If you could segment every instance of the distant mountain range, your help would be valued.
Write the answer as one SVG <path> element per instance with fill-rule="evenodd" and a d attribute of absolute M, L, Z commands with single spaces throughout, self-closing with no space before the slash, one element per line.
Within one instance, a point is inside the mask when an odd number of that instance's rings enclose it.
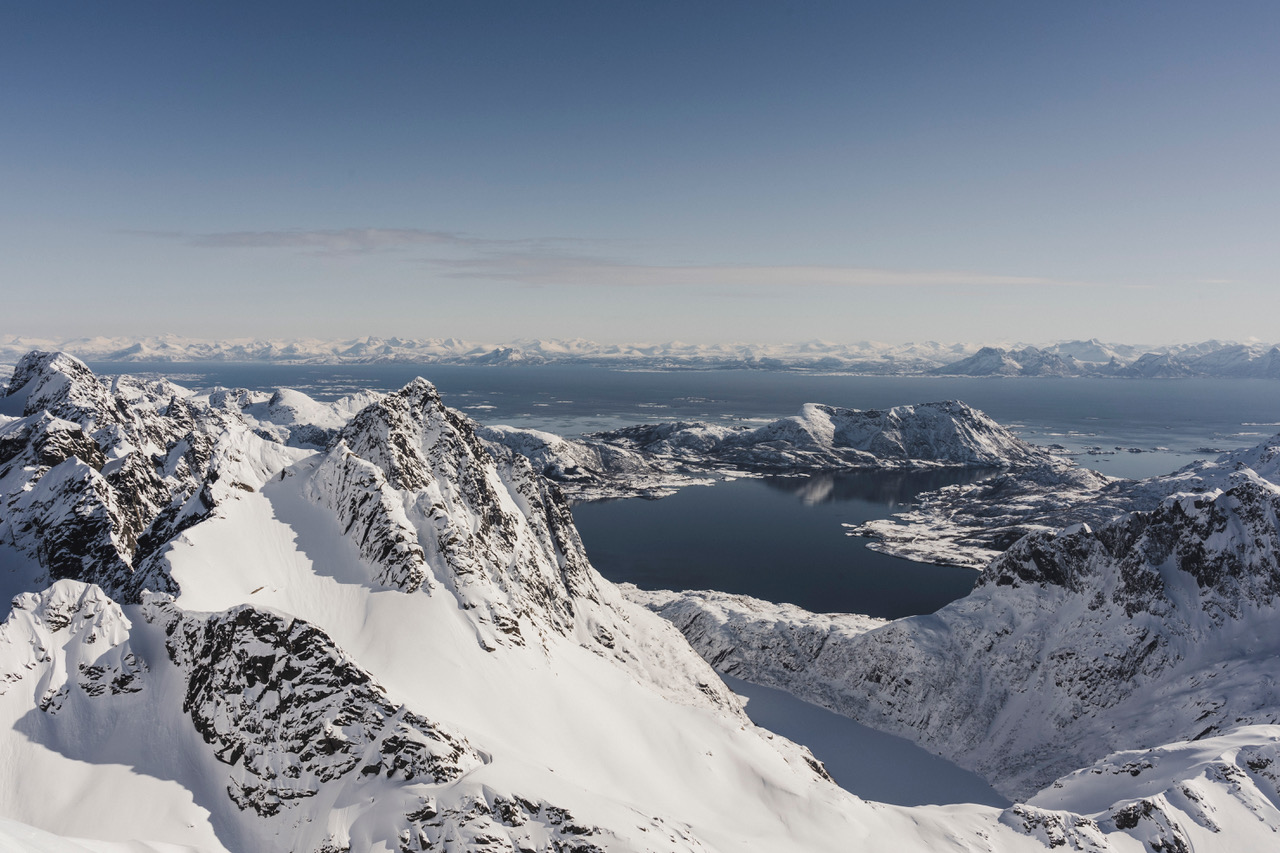
<path fill-rule="evenodd" d="M 406 363 L 421 364 L 526 365 L 573 364 L 656 369 L 756 369 L 852 372 L 885 375 L 1035 376 L 1105 376 L 1163 378 L 1191 376 L 1280 378 L 1280 348 L 1269 344 L 1221 341 L 1153 346 L 1073 340 L 1038 346 L 1019 343 L 985 346 L 977 344 L 928 342 L 897 344 L 869 341 L 834 343 L 817 340 L 790 344 L 692 344 L 676 341 L 661 343 L 603 344 L 582 339 L 520 340 L 498 344 L 447 338 L 383 338 L 270 340 L 258 339 L 203 340 L 166 335 L 142 338 L 100 337 L 60 340 L 0 335 L 0 362 L 12 363 L 34 349 L 64 351 L 91 362 L 172 363 L 196 362 L 314 364 Z"/>

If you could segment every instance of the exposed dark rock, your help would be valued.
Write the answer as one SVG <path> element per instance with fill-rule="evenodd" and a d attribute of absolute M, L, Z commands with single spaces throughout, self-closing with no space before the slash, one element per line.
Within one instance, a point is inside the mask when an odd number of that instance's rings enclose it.
<path fill-rule="evenodd" d="M 213 615 L 183 613 L 165 598 L 154 597 L 146 604 L 145 617 L 164 626 L 168 654 L 186 675 L 188 684 L 183 709 L 219 759 L 234 768 L 228 794 L 241 807 L 269 817 L 298 799 L 316 795 L 321 785 L 349 774 L 376 775 L 408 781 L 448 782 L 485 761 L 463 738 L 388 700 L 383 689 L 315 626 L 248 606 Z"/>

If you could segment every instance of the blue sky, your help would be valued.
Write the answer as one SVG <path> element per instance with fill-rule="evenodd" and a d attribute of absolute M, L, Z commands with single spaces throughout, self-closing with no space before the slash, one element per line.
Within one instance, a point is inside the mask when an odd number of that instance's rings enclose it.
<path fill-rule="evenodd" d="M 902 2 L 890 3 L 54 3 L 0 5 L 0 333 L 39 335 L 349 336 L 584 337 L 606 341 L 993 340 L 1092 337 L 1153 343 L 1214 337 L 1280 339 L 1271 322 L 1280 309 L 1280 3 L 1084 2 Z"/>

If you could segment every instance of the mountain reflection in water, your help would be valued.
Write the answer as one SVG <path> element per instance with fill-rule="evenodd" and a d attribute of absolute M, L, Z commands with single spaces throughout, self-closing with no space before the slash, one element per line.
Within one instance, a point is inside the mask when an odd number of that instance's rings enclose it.
<path fill-rule="evenodd" d="M 855 501 L 883 506 L 887 516 L 903 504 L 910 503 L 918 494 L 951 485 L 971 483 L 992 476 L 993 470 L 932 469 L 920 471 L 886 471 L 847 473 L 825 473 L 801 476 L 768 476 L 761 481 L 770 488 L 793 495 L 805 504 Z"/>
<path fill-rule="evenodd" d="M 923 471 L 880 471 L 788 477 L 751 478 L 686 489 L 658 501 L 628 500 L 575 505 L 574 516 L 593 564 L 609 579 L 651 589 L 715 589 L 798 605 L 819 612 L 854 612 L 889 618 L 931 612 L 969 592 L 978 574 L 972 570 L 921 564 L 873 552 L 865 547 L 865 540 L 846 536 L 841 524 L 887 517 L 925 491 L 990 477 L 993 471 L 938 469 Z"/>

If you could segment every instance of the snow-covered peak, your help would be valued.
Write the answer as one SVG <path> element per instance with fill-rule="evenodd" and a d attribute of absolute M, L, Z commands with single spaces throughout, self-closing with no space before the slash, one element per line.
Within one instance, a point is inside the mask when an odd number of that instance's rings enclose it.
<path fill-rule="evenodd" d="M 445 407 L 434 385 L 419 376 L 401 389 L 366 407 L 338 435 L 351 451 L 378 466 L 395 489 L 412 489 L 424 488 L 436 479 L 435 465 L 462 465 L 473 482 L 477 476 L 476 465 L 482 466 L 488 457 L 464 416 Z"/>
<path fill-rule="evenodd" d="M 291 389 L 279 389 L 271 393 L 239 389 L 216 389 L 206 396 L 207 403 L 215 408 L 235 412 L 260 435 L 291 446 L 321 449 L 331 443 L 338 432 L 360 411 L 383 396 L 377 392 L 363 391 L 329 402 L 319 402 L 303 392 Z"/>
<path fill-rule="evenodd" d="M 1041 463 L 1051 457 L 1020 440 L 979 411 L 957 400 L 901 406 L 880 410 L 862 410 L 810 403 L 803 406 L 799 414 L 750 429 L 698 423 L 677 423 L 632 427 L 587 437 L 592 440 L 660 456 L 674 456 L 686 462 L 707 465 L 735 465 L 748 470 L 797 470 L 897 467 L 1005 467 Z"/>
<path fill-rule="evenodd" d="M 45 400 L 49 400 L 69 385 L 90 380 L 97 383 L 88 367 L 80 360 L 64 352 L 32 351 L 24 356 L 15 367 L 5 390 L 5 397 L 15 401 L 21 396 L 22 404 L 26 407 L 26 401 L 34 395 L 31 411 L 46 407 L 39 404 Z"/>
<path fill-rule="evenodd" d="M 34 558 L 48 580 L 69 578 L 96 583 L 124 601 L 136 600 L 144 587 L 171 591 L 173 583 L 154 559 L 173 536 L 243 490 L 255 490 L 268 478 L 298 458 L 298 453 L 254 434 L 247 423 L 233 412 L 213 408 L 169 383 L 143 383 L 122 377 L 108 385 L 77 359 L 60 353 L 32 352 L 19 363 L 5 399 L 23 415 L 0 426 L 0 482 L 8 498 L 4 513 L 0 513 L 0 539 Z"/>
<path fill-rule="evenodd" d="M 12 611 L 0 628 L 0 695 L 19 690 L 32 697 L 34 705 L 45 713 L 58 713 L 69 699 L 74 703 L 102 694 L 134 693 L 142 689 L 141 678 L 146 669 L 129 646 L 130 622 L 118 605 L 96 586 L 63 579 L 39 593 L 24 593 L 14 598 Z"/>
<path fill-rule="evenodd" d="M 8 414 L 26 416 L 44 412 L 78 424 L 91 433 L 101 427 L 120 426 L 131 419 L 127 405 L 120 405 L 108 389 L 81 360 L 62 352 L 32 352 L 23 358 L 15 368 L 1 403 Z"/>

